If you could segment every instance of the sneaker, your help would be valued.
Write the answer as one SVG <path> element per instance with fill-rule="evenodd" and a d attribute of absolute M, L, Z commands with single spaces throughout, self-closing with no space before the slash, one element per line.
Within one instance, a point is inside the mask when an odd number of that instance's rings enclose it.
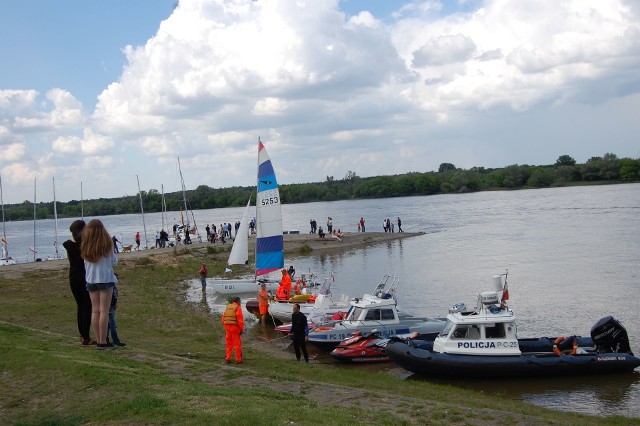
<path fill-rule="evenodd" d="M 231 362 L 231 360 L 225 359 L 226 364 L 230 364 Z"/>
<path fill-rule="evenodd" d="M 97 344 L 97 350 L 101 350 L 112 349 L 113 347 L 113 345 L 107 344 Z"/>
<path fill-rule="evenodd" d="M 126 346 L 126 344 L 122 342 L 117 342 L 119 343 L 114 343 L 115 347 L 119 347 L 121 348 Z"/>
<path fill-rule="evenodd" d="M 83 346 L 96 345 L 96 342 L 92 339 L 91 338 L 87 339 L 81 338 L 81 343 Z"/>

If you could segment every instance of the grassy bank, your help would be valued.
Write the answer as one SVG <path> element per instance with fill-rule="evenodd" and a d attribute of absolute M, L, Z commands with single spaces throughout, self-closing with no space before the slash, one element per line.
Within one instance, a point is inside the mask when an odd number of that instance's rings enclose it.
<path fill-rule="evenodd" d="M 124 260 L 117 268 L 120 277 L 118 319 L 120 335 L 128 346 L 122 350 L 103 351 L 81 346 L 75 323 L 75 304 L 69 288 L 66 269 L 25 271 L 20 277 L 0 278 L 0 424 L 75 424 L 98 423 L 151 424 L 372 424 L 497 424 L 501 425 L 526 424 L 640 424 L 627 418 L 600 418 L 550 411 L 514 401 L 420 381 L 401 380 L 385 373 L 292 362 L 291 353 L 261 349 L 259 330 L 245 333 L 245 364 L 239 366 L 223 364 L 223 335 L 219 317 L 211 316 L 205 307 L 185 301 L 186 287 L 182 280 L 195 277 L 198 265 L 205 259 L 213 276 L 222 270 L 226 256 L 193 250 Z"/>

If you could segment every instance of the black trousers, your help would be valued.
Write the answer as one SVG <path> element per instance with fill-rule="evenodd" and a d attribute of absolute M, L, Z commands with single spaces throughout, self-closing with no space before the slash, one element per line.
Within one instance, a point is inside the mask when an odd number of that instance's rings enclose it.
<path fill-rule="evenodd" d="M 296 355 L 298 362 L 301 358 L 301 351 L 304 358 L 307 362 L 309 358 L 306 346 L 305 336 L 304 335 L 300 337 L 293 336 L 293 344 Z"/>
<path fill-rule="evenodd" d="M 80 284 L 75 284 L 70 287 L 77 305 L 77 320 L 78 330 L 82 338 L 86 340 L 90 339 L 90 330 L 91 324 L 92 306 L 89 294 L 83 282 Z"/>

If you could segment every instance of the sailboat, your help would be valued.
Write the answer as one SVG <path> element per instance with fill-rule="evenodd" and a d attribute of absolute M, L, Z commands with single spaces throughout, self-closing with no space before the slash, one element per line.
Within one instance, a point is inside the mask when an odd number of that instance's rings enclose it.
<path fill-rule="evenodd" d="M 281 208 L 279 191 L 275 173 L 272 163 L 263 144 L 259 138 L 256 210 L 256 239 L 255 274 L 253 280 L 214 280 L 210 281 L 214 290 L 222 294 L 237 293 L 244 293 L 258 291 L 260 282 L 266 282 L 268 290 L 274 290 L 279 286 L 279 281 L 267 280 L 261 280 L 257 278 L 284 268 L 284 246 Z M 249 201 L 241 222 L 232 250 L 229 261 L 229 265 L 236 264 L 240 261 L 244 263 L 248 261 L 248 244 L 244 236 L 248 235 L 248 221 Z M 237 243 L 238 245 L 237 254 L 233 252 Z"/>
<path fill-rule="evenodd" d="M 47 260 L 55 260 L 62 259 L 65 257 L 59 252 L 58 245 L 59 247 L 58 236 L 58 225 L 57 208 L 57 204 L 55 192 L 55 178 L 53 178 L 53 206 L 54 210 L 55 230 L 55 238 L 54 242 L 55 254 L 47 257 Z"/>
<path fill-rule="evenodd" d="M 8 245 L 6 237 L 4 207 L 2 188 L 2 181 L 0 175 L 0 200 L 2 220 L 2 235 L 0 243 L 1 243 L 1 249 L 0 266 L 6 266 L 10 265 L 17 264 L 17 261 L 13 259 L 9 256 L 7 247 Z"/>
<path fill-rule="evenodd" d="M 186 225 L 183 217 L 182 219 L 182 225 L 178 225 L 178 235 L 180 236 L 180 240 L 183 244 L 187 244 L 187 241 L 191 241 L 191 235 L 194 235 L 201 244 L 202 240 L 202 236 L 199 234 L 195 220 L 195 217 L 192 210 L 190 211 L 188 207 L 186 196 L 186 189 L 181 169 L 179 157 L 178 158 L 178 167 L 180 176 L 182 193 L 183 195 L 184 210 L 186 217 Z M 193 220 L 193 226 L 192 228 L 189 216 L 189 212 L 191 212 L 191 217 Z M 189 238 L 186 239 L 188 230 Z M 182 216 L 182 207 L 181 210 L 181 218 Z M 171 246 L 171 242 L 169 245 Z"/>

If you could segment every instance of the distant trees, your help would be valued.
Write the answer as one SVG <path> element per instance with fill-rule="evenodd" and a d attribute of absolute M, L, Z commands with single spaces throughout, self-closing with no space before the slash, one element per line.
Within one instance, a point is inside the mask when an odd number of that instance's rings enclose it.
<path fill-rule="evenodd" d="M 428 195 L 444 193 L 461 193 L 500 189 L 539 188 L 598 182 L 640 182 L 640 159 L 624 158 L 620 159 L 614 154 L 608 153 L 601 157 L 593 157 L 583 164 L 578 164 L 570 155 L 560 155 L 553 165 L 534 166 L 513 164 L 503 168 L 491 169 L 476 167 L 467 170 L 457 168 L 451 163 L 441 163 L 438 172 L 413 172 L 394 176 L 359 177 L 355 171 L 348 170 L 343 179 L 337 180 L 327 174 L 325 182 L 283 185 L 279 186 L 282 203 L 304 203 L 314 201 L 328 201 L 346 199 L 381 198 L 414 195 Z M 245 205 L 250 197 L 254 196 L 255 187 L 236 187 L 217 189 L 202 185 L 186 193 L 187 203 L 191 209 L 206 209 Z M 84 200 L 84 216 L 100 216 L 116 214 L 135 213 L 140 212 L 139 197 L 135 195 L 111 199 Z M 21 204 L 5 205 L 5 220 L 25 220 L 33 218 L 33 202 L 25 201 Z M 147 192 L 141 191 L 146 212 L 160 212 L 162 207 L 162 195 L 154 188 Z M 66 203 L 57 202 L 58 217 L 79 217 L 81 213 L 80 201 L 74 200 Z M 185 208 L 182 192 L 165 193 L 165 200 L 168 210 L 175 211 Z M 53 203 L 38 203 L 36 213 L 38 218 L 53 218 Z"/>

